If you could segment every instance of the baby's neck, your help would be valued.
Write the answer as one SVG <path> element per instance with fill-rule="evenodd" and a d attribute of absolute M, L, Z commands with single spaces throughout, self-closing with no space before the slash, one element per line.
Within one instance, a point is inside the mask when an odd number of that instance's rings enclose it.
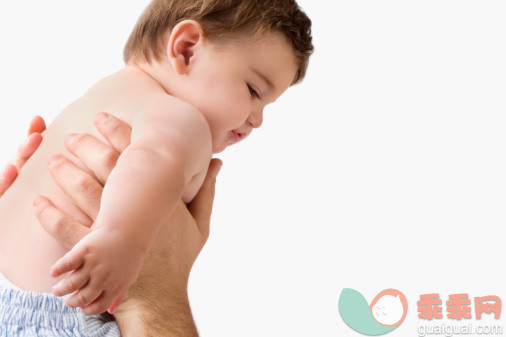
<path fill-rule="evenodd" d="M 175 74 L 172 74 L 172 67 L 164 62 L 153 61 L 150 63 L 144 61 L 142 62 L 132 62 L 127 64 L 127 67 L 131 67 L 141 71 L 149 77 L 161 87 L 166 93 L 170 95 L 175 96 L 174 83 L 173 79 Z"/>

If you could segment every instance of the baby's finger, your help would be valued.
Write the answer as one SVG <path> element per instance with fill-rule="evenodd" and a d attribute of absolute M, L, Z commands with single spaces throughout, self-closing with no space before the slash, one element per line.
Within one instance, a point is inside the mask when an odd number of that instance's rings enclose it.
<path fill-rule="evenodd" d="M 54 277 L 58 277 L 61 275 L 76 269 L 80 267 L 84 262 L 84 256 L 79 252 L 72 249 L 60 259 L 51 267 L 50 271 L 50 275 Z"/>
<path fill-rule="evenodd" d="M 88 305 L 84 307 L 82 307 L 82 311 L 87 315 L 95 315 L 100 314 L 104 312 L 114 303 L 117 296 L 118 295 L 113 292 L 109 291 L 104 291 L 99 298 L 98 297 L 95 301 Z"/>
<path fill-rule="evenodd" d="M 102 288 L 92 287 L 89 283 L 85 287 L 81 289 L 65 300 L 65 304 L 70 307 L 82 307 L 87 305 L 93 302 L 100 296 L 102 292 Z"/>
<path fill-rule="evenodd" d="M 90 278 L 88 273 L 81 269 L 76 270 L 70 274 L 62 280 L 56 285 L 52 289 L 52 293 L 56 296 L 63 296 L 69 294 L 82 288 L 87 284 Z"/>
<path fill-rule="evenodd" d="M 122 295 L 121 293 L 111 307 L 107 310 L 109 313 L 110 314 L 114 314 L 114 313 L 119 305 L 122 303 L 125 298 L 127 294 L 127 292 L 123 292 Z"/>
<path fill-rule="evenodd" d="M 104 113 L 100 113 L 95 116 L 94 121 L 95 125 L 100 133 L 106 138 L 116 151 L 122 153 L 131 142 L 131 128 L 128 124 L 109 114 Z"/>
<path fill-rule="evenodd" d="M 0 197 L 4 194 L 7 189 L 11 186 L 17 177 L 18 175 L 18 171 L 14 165 L 10 164 L 4 169 L 2 176 L 0 178 Z"/>

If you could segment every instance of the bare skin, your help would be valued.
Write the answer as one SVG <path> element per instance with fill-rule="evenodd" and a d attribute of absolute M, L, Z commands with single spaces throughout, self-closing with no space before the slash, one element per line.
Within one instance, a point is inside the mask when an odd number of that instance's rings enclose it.
<path fill-rule="evenodd" d="M 193 20 L 184 20 L 165 32 L 164 51 L 158 61 L 130 60 L 123 69 L 99 81 L 80 98 L 68 106 L 50 125 L 39 149 L 25 166 L 15 184 L 0 201 L 0 230 L 4 235 L 0 237 L 0 271 L 12 282 L 24 290 L 51 292 L 58 296 L 72 294 L 66 301 L 67 306 L 83 308 L 86 314 L 98 314 L 108 309 L 113 312 L 115 306 L 138 276 L 144 256 L 151 247 L 161 225 L 170 215 L 180 200 L 191 201 L 204 181 L 212 154 L 218 152 L 244 138 L 261 125 L 265 106 L 275 101 L 292 84 L 297 72 L 297 61 L 291 45 L 282 32 L 274 30 L 254 40 L 245 32 L 237 32 L 232 40 L 210 41 L 205 35 L 199 23 Z M 90 133 L 103 141 L 103 136 L 93 126 L 93 115 L 104 110 L 132 126 L 132 143 L 125 149 L 107 180 L 100 202 L 100 212 L 94 217 L 76 207 L 65 191 L 52 180 L 46 164 L 53 170 L 65 163 L 64 154 L 71 162 L 93 175 L 72 153 L 72 148 L 82 135 Z M 69 251 L 56 243 L 39 225 L 31 210 L 33 198 L 44 195 L 56 206 L 86 226 L 95 224 L 96 230 L 90 233 Z M 105 160 L 113 160 L 108 153 L 96 153 Z M 76 176 L 74 182 L 81 185 L 89 183 Z M 71 132 L 75 135 L 67 139 L 66 148 L 62 145 Z M 18 256 L 15 264 L 8 256 Z"/>
<path fill-rule="evenodd" d="M 125 301 L 118 307 L 115 316 L 123 336 L 198 336 L 187 297 L 187 285 L 190 271 L 195 260 L 208 238 L 210 218 L 214 196 L 216 176 L 222 164 L 220 160 L 212 159 L 204 184 L 188 207 L 183 202 L 179 203 L 171 217 L 163 225 L 150 251 L 146 256 L 138 279 L 131 288 Z M 90 218 L 97 217 L 101 188 L 115 164 L 115 161 L 100 161 L 94 155 L 99 152 L 111 152 L 110 158 L 118 157 L 122 150 L 129 144 L 131 131 L 128 125 L 115 118 L 109 118 L 106 123 L 96 125 L 109 143 L 105 143 L 89 135 L 81 135 L 70 151 L 98 178 L 92 177 L 88 172 L 78 167 L 71 161 L 64 159 L 61 164 L 50 170 L 54 179 Z M 39 198 L 34 210 L 44 229 L 63 246 L 70 249 L 94 228 L 77 222 L 56 207 L 46 198 Z M 10 175 L 0 177 L 0 195 L 7 190 L 14 180 L 18 170 L 10 165 Z M 34 153 L 38 145 L 36 141 L 21 144 L 20 149 L 27 159 Z M 33 119 L 31 129 L 31 134 L 43 132 L 45 125 L 40 123 L 41 119 Z M 68 178 L 78 176 L 86 180 L 90 183 L 77 186 Z"/>
<path fill-rule="evenodd" d="M 27 140 L 19 145 L 17 154 L 14 156 L 4 170 L 0 179 L 0 198 L 4 193 L 10 187 L 18 175 L 19 170 L 23 167 L 26 162 L 32 155 L 39 146 L 42 141 L 42 133 L 45 131 L 46 127 L 44 120 L 39 116 L 35 116 L 30 123 Z"/>

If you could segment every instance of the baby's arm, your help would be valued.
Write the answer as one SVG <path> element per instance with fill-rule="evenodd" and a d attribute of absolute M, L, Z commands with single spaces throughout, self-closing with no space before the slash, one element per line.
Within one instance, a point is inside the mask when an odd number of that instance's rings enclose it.
<path fill-rule="evenodd" d="M 56 277 L 70 271 L 75 271 L 55 287 L 54 294 L 61 296 L 80 289 L 66 301 L 69 306 L 84 306 L 97 300 L 103 303 L 100 307 L 108 308 L 125 293 L 138 276 L 144 254 L 149 250 L 161 225 L 169 216 L 181 198 L 184 187 L 194 175 L 206 168 L 212 155 L 211 135 L 206 121 L 200 113 L 186 103 L 183 102 L 170 106 L 171 110 L 155 110 L 137 115 L 132 124 L 132 143 L 121 155 L 105 186 L 102 198 L 100 211 L 95 222 L 96 230 L 84 238 L 68 253 L 53 266 L 51 273 Z"/>

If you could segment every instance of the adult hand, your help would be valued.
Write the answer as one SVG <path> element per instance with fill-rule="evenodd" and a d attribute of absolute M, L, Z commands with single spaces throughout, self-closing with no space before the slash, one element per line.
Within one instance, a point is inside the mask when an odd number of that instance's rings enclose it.
<path fill-rule="evenodd" d="M 188 207 L 182 201 L 160 230 L 152 248 L 146 256 L 138 280 L 131 288 L 127 298 L 119 307 L 115 315 L 123 335 L 169 336 L 173 334 L 180 336 L 193 336 L 197 335 L 187 297 L 187 285 L 190 271 L 193 264 L 209 235 L 209 227 L 216 177 L 221 166 L 220 159 L 212 159 L 205 182 L 197 195 Z M 100 133 L 107 139 L 110 144 L 106 144 L 87 134 L 77 134 L 67 142 L 67 149 L 82 161 L 85 166 L 95 173 L 96 178 L 85 172 L 63 156 L 58 156 L 57 162 L 50 169 L 52 175 L 60 186 L 93 221 L 98 213 L 102 188 L 119 155 L 130 143 L 131 128 L 111 115 L 104 115 L 108 118 L 95 118 L 95 124 Z M 63 245 L 70 249 L 82 238 L 93 230 L 77 222 L 59 210 L 46 197 L 38 197 L 34 202 L 36 214 L 44 229 Z M 108 309 L 97 306 L 98 299 L 83 309 L 84 313 L 102 312 Z M 136 330 L 140 327 L 144 327 L 144 331 Z M 79 298 L 73 300 L 78 304 Z"/>
<path fill-rule="evenodd" d="M 28 132 L 28 137 L 18 148 L 17 153 L 4 170 L 0 179 L 0 198 L 4 193 L 10 187 L 17 177 L 20 169 L 32 155 L 38 147 L 42 141 L 42 132 L 47 128 L 44 121 L 41 116 L 36 116 L 31 120 Z"/>

